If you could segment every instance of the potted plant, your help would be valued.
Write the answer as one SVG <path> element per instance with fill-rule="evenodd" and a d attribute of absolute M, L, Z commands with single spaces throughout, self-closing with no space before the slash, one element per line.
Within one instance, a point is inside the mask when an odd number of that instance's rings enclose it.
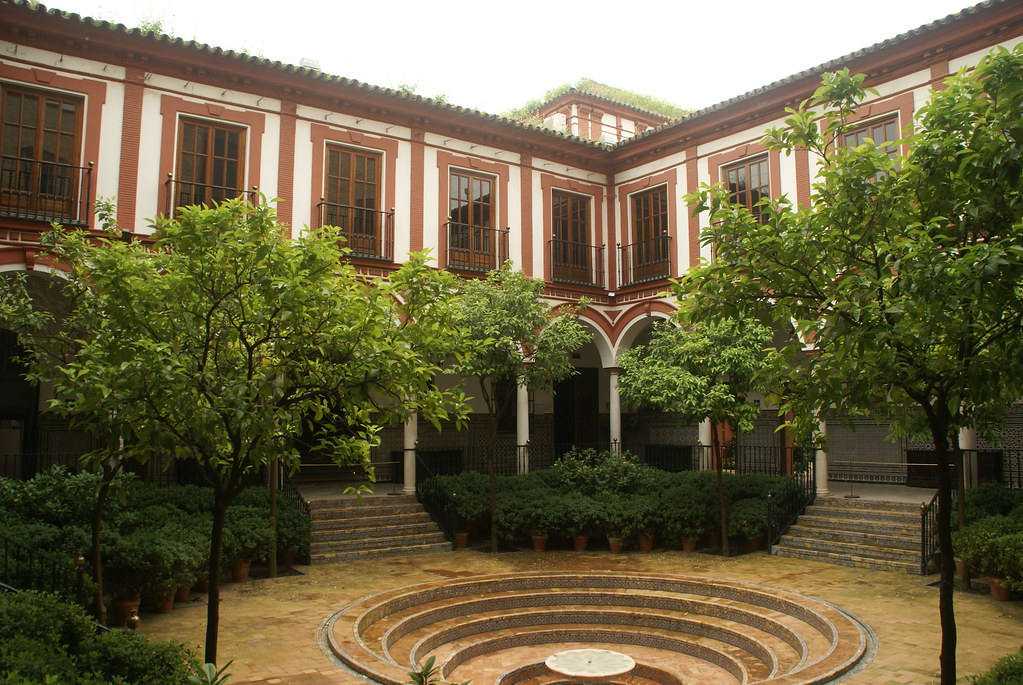
<path fill-rule="evenodd" d="M 731 534 L 743 536 L 747 542 L 747 550 L 753 551 L 761 548 L 763 535 L 766 531 L 768 522 L 767 503 L 765 498 L 757 497 L 737 500 L 729 507 L 729 530 Z"/>
<path fill-rule="evenodd" d="M 232 580 L 239 582 L 246 580 L 251 562 L 255 560 L 266 558 L 272 551 L 272 534 L 269 523 L 263 511 L 259 507 L 239 506 L 228 508 L 224 533 L 223 550 L 223 562 L 225 567 L 231 571 Z"/>
<path fill-rule="evenodd" d="M 534 551 L 544 551 L 550 534 L 557 526 L 561 516 L 559 509 L 561 503 L 558 497 L 546 494 L 542 494 L 526 501 L 521 505 L 521 523 L 524 533 L 530 536 Z"/>
<path fill-rule="evenodd" d="M 140 530 L 120 537 L 104 551 L 103 564 L 104 579 L 111 594 L 113 625 L 124 625 L 130 617 L 136 614 L 143 594 L 153 587 L 158 587 L 166 581 L 170 565 L 168 552 L 156 539 L 151 531 Z"/>
<path fill-rule="evenodd" d="M 562 498 L 560 510 L 562 530 L 573 539 L 575 551 L 585 551 L 589 536 L 596 528 L 599 516 L 599 510 L 593 500 L 586 496 L 575 493 L 571 493 Z"/>
<path fill-rule="evenodd" d="M 996 539 L 1019 531 L 1020 522 L 1010 517 L 998 515 L 981 519 L 954 532 L 952 536 L 954 555 L 964 560 L 981 574 L 988 577 L 989 586 L 996 595 L 1002 591 L 1004 578 L 1002 577 L 1004 561 L 998 545 L 994 544 Z"/>
<path fill-rule="evenodd" d="M 625 520 L 624 527 L 626 536 L 635 535 L 641 552 L 649 552 L 653 547 L 656 531 L 661 525 L 661 511 L 659 499 L 652 495 L 630 495 L 625 500 Z"/>
<path fill-rule="evenodd" d="M 623 549 L 625 537 L 632 532 L 627 528 L 630 519 L 628 514 L 626 500 L 622 495 L 605 495 L 594 501 L 596 507 L 599 527 L 606 533 L 610 550 L 614 553 L 620 553 Z"/>
<path fill-rule="evenodd" d="M 665 491 L 660 499 L 661 523 L 662 536 L 666 539 L 678 539 L 686 552 L 693 552 L 696 548 L 698 539 L 708 529 L 711 516 L 711 508 L 705 495 L 690 485 L 682 485 Z"/>
<path fill-rule="evenodd" d="M 311 525 L 309 516 L 300 506 L 298 502 L 288 499 L 280 499 L 277 514 L 277 553 L 285 565 L 293 565 L 297 558 L 307 559 L 309 554 Z"/>
<path fill-rule="evenodd" d="M 486 475 L 474 472 L 467 472 L 454 476 L 449 476 L 447 485 L 450 489 L 447 504 L 448 515 L 454 522 L 456 542 L 456 546 L 465 548 L 472 531 L 476 529 L 489 509 L 488 486 Z"/>

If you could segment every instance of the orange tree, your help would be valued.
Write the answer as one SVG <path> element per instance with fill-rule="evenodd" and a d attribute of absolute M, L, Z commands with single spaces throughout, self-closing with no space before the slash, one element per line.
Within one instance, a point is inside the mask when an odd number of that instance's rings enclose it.
<path fill-rule="evenodd" d="M 942 685 L 954 684 L 956 632 L 953 604 L 954 570 L 950 531 L 951 494 L 950 443 L 960 428 L 1001 412 L 1023 392 L 1023 46 L 1011 51 L 999 50 L 986 57 L 973 72 L 951 78 L 918 113 L 916 132 L 906 137 L 907 155 L 885 144 L 839 145 L 866 92 L 862 77 L 842 72 L 827 75 L 812 99 L 790 112 L 784 129 L 770 131 L 764 142 L 773 150 L 806 149 L 820 163 L 809 206 L 795 207 L 783 197 L 760 201 L 761 221 L 719 187 L 705 187 L 688 198 L 697 210 L 709 210 L 710 223 L 701 240 L 714 245 L 717 259 L 692 271 L 673 290 L 697 319 L 756 318 L 776 329 L 794 332 L 779 348 L 789 363 L 775 367 L 776 390 L 801 422 L 831 410 L 887 417 L 902 431 L 925 425 L 937 455 L 939 482 L 938 532 L 941 563 L 939 614 L 942 635 L 940 657 Z"/>

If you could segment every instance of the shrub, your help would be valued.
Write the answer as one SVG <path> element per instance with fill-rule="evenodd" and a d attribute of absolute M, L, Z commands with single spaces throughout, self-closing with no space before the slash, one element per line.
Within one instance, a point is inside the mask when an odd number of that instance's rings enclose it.
<path fill-rule="evenodd" d="M 1023 685 L 1023 649 L 1019 652 L 1010 654 L 1002 658 L 988 671 L 977 676 L 973 676 L 968 680 L 975 685 Z"/>
<path fill-rule="evenodd" d="M 729 533 L 736 535 L 742 535 L 747 539 L 759 537 L 766 532 L 768 519 L 766 497 L 754 497 L 739 500 L 729 505 L 728 515 Z"/>
<path fill-rule="evenodd" d="M 156 591 L 166 583 L 173 574 L 170 553 L 149 530 L 141 529 L 133 533 L 120 537 L 104 551 L 103 560 L 104 579 L 112 597 L 121 600 L 131 600 L 140 599 L 143 594 L 150 591 Z"/>
<path fill-rule="evenodd" d="M 711 490 L 700 490 L 691 485 L 678 485 L 673 489 L 663 492 L 660 498 L 662 514 L 662 536 L 666 539 L 674 539 L 678 537 L 696 538 L 710 527 L 715 511 L 715 492 Z"/>
<path fill-rule="evenodd" d="M 1019 522 L 1007 516 L 991 516 L 978 521 L 954 532 L 952 536 L 954 554 L 967 562 L 982 573 L 991 576 L 997 575 L 1001 561 L 996 547 L 992 545 L 995 539 L 1019 531 Z"/>
<path fill-rule="evenodd" d="M 582 535 L 591 535 L 596 531 L 601 514 L 600 507 L 590 497 L 577 493 L 570 493 L 560 498 L 560 506 L 558 510 L 560 521 L 560 526 L 564 533 L 571 536 Z"/>
<path fill-rule="evenodd" d="M 25 592 L 20 594 L 6 593 L 0 596 L 0 683 L 7 685 L 34 685 L 48 683 L 63 685 L 99 685 L 103 683 L 185 685 L 191 672 L 198 669 L 197 661 L 179 644 L 149 641 L 144 636 L 124 631 L 97 634 L 96 627 L 82 609 L 41 593 Z"/>
<path fill-rule="evenodd" d="M 1020 496 L 1015 492 L 997 483 L 983 483 L 967 490 L 965 494 L 965 508 L 967 525 L 987 517 L 1001 515 L 1008 515 L 1020 502 Z"/>
<path fill-rule="evenodd" d="M 610 451 L 598 451 L 591 448 L 585 449 L 574 449 L 562 456 L 551 468 L 561 489 L 591 496 L 603 493 L 623 493 L 632 492 L 639 477 L 640 467 L 635 456 L 627 452 L 620 454 Z"/>
<path fill-rule="evenodd" d="M 257 507 L 243 506 L 231 506 L 226 513 L 223 547 L 223 561 L 226 566 L 267 558 L 272 550 L 272 532 L 265 512 Z"/>

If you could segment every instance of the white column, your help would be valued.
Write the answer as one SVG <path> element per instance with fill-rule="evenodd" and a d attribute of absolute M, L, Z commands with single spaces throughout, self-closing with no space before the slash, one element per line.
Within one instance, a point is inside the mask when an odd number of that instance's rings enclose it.
<path fill-rule="evenodd" d="M 418 427 L 417 414 L 412 414 L 404 425 L 403 440 L 403 494 L 416 494 L 416 449 L 418 441 Z"/>
<path fill-rule="evenodd" d="M 707 469 L 714 468 L 710 458 L 713 439 L 713 422 L 708 418 L 701 420 L 698 426 L 698 441 L 701 446 L 700 452 L 698 456 L 699 459 L 700 469 Z"/>
<path fill-rule="evenodd" d="M 815 458 L 815 469 L 816 493 L 818 497 L 829 497 L 831 494 L 828 485 L 828 455 L 826 449 L 817 448 Z M 826 435 L 826 421 L 820 420 L 818 426 L 818 431 L 821 436 Z"/>
<path fill-rule="evenodd" d="M 612 448 L 617 445 L 618 449 L 621 450 L 622 438 L 621 407 L 621 401 L 618 382 L 621 370 L 617 367 L 610 367 L 606 369 L 610 377 L 609 398 L 609 411 L 610 439 Z"/>
<path fill-rule="evenodd" d="M 517 386 L 516 405 L 516 449 L 518 460 L 518 474 L 525 474 L 529 472 L 529 428 L 530 424 L 529 407 L 529 391 L 524 385 Z"/>
<path fill-rule="evenodd" d="M 979 480 L 977 454 L 975 450 L 977 449 L 977 436 L 976 429 L 965 427 L 960 429 L 959 434 L 959 441 L 960 447 L 964 452 L 964 471 L 965 487 L 968 489 L 975 486 Z"/>

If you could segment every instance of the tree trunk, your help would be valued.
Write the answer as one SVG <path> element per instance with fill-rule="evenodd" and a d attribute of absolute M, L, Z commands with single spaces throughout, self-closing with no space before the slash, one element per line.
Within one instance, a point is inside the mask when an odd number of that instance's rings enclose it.
<path fill-rule="evenodd" d="M 116 472 L 111 467 L 103 466 L 103 478 L 91 519 L 91 549 L 93 564 L 93 573 L 95 584 L 95 615 L 98 623 L 106 626 L 106 612 L 104 602 L 104 590 L 102 566 L 101 545 L 100 539 L 101 535 L 102 515 Z"/>
<path fill-rule="evenodd" d="M 727 501 L 725 496 L 723 476 L 723 457 L 720 438 L 717 425 L 712 426 L 712 447 L 715 466 L 718 496 L 719 502 L 722 555 L 726 557 L 730 554 L 728 535 L 728 525 L 727 518 L 728 514 Z"/>
<path fill-rule="evenodd" d="M 490 531 L 491 553 L 498 554 L 497 514 L 497 486 L 495 458 L 497 427 L 499 417 L 491 412 L 488 436 L 487 453 L 487 463 L 488 469 L 491 531 Z"/>
<path fill-rule="evenodd" d="M 956 658 L 957 632 L 953 604 L 955 571 L 951 535 L 951 475 L 949 471 L 949 427 L 951 420 L 938 397 L 935 406 L 926 408 L 935 447 L 938 475 L 938 530 L 940 561 L 939 602 L 939 617 L 941 629 L 940 676 L 940 685 L 956 685 Z"/>
<path fill-rule="evenodd" d="M 220 572 L 223 536 L 225 524 L 227 504 L 223 493 L 217 488 L 215 496 L 210 546 L 209 563 L 206 639 L 204 661 L 216 665 L 219 628 L 219 598 Z"/>
<path fill-rule="evenodd" d="M 276 578 L 278 573 L 277 564 L 278 533 L 277 524 L 277 459 L 271 459 L 268 468 L 269 501 L 270 511 L 271 545 L 271 552 L 269 558 L 269 577 Z"/>

